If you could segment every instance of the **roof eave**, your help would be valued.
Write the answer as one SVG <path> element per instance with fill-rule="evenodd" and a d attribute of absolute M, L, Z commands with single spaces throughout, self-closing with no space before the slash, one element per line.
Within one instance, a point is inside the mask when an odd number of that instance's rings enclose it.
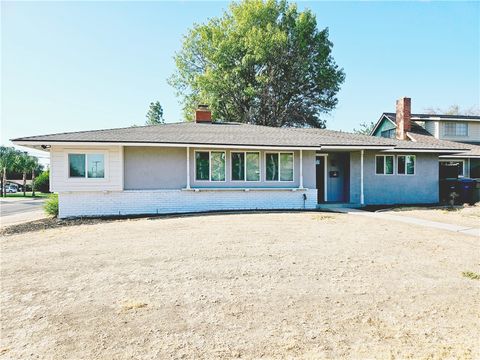
<path fill-rule="evenodd" d="M 157 142 L 128 142 L 124 141 L 120 142 L 94 141 L 96 142 L 82 141 L 60 141 L 32 140 L 24 141 L 15 139 L 11 141 L 16 145 L 37 148 L 44 146 L 132 146 L 155 147 L 179 147 L 183 148 L 187 147 L 208 148 L 229 148 L 242 149 L 246 148 L 253 149 L 270 149 L 293 150 L 320 150 L 321 146 L 284 145 L 261 145 L 239 144 L 221 144 L 183 143 Z"/>
<path fill-rule="evenodd" d="M 443 149 L 423 148 L 394 148 L 396 149 L 381 151 L 384 152 L 392 152 L 397 153 L 395 152 L 408 153 L 422 153 L 420 152 L 429 153 L 436 153 L 455 154 L 466 150 L 450 149 Z"/>

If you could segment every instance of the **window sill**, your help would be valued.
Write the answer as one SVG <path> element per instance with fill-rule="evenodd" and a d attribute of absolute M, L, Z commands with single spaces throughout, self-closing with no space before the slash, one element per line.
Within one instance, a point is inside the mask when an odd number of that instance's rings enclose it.
<path fill-rule="evenodd" d="M 183 188 L 180 190 L 185 191 L 201 192 L 206 191 L 242 191 L 246 192 L 253 191 L 306 191 L 309 189 L 305 188 L 297 188 L 299 187 L 291 188 L 279 187 L 259 188 L 261 187 L 255 188 L 242 188 L 222 187 L 218 187 L 216 188 Z"/>

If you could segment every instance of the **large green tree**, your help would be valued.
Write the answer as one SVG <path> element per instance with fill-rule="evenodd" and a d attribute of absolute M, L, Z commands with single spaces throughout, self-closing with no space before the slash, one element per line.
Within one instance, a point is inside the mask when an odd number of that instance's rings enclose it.
<path fill-rule="evenodd" d="M 295 4 L 273 0 L 244 0 L 230 5 L 229 9 L 219 18 L 213 18 L 205 24 L 195 25 L 184 38 L 182 49 L 175 56 L 177 70 L 169 80 L 182 100 L 185 117 L 191 121 L 196 105 L 209 104 L 216 119 L 251 123 L 272 126 L 325 127 L 324 114 L 334 109 L 338 101 L 336 96 L 345 77 L 343 70 L 336 65 L 331 53 L 333 45 L 328 38 L 328 29 L 318 30 L 315 15 L 309 10 L 300 12 Z"/>

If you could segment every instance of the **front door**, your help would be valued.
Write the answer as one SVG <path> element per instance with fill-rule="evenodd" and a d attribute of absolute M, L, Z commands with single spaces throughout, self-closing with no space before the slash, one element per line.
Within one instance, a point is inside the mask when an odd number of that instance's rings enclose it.
<path fill-rule="evenodd" d="M 336 152 L 328 153 L 327 176 L 327 186 L 328 192 L 327 197 L 329 202 L 348 202 L 349 196 L 349 153 Z"/>
<path fill-rule="evenodd" d="M 321 156 L 317 156 L 316 159 L 316 177 L 317 199 L 317 203 L 324 203 L 325 201 L 325 157 Z"/>

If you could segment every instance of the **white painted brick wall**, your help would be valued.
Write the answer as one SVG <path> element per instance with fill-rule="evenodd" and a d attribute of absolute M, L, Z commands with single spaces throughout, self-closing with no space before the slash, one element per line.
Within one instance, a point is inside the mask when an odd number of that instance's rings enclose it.
<path fill-rule="evenodd" d="M 124 191 L 100 192 L 69 192 L 59 194 L 59 217 L 101 216 L 118 215 L 179 213 L 224 210 L 243 210 L 294 209 L 315 209 L 317 204 L 317 189 L 306 189 L 304 190 L 252 190 L 248 191 L 232 190 L 203 190 L 198 192 L 181 190 Z M 303 194 L 306 194 L 307 198 L 304 205 Z"/>

